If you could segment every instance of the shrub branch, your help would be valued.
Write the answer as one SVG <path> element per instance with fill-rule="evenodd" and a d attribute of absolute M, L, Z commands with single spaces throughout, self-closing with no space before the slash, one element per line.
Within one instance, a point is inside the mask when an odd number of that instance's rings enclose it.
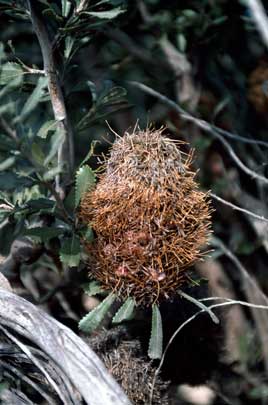
<path fill-rule="evenodd" d="M 74 165 L 74 154 L 73 133 L 67 113 L 63 94 L 53 55 L 53 48 L 48 33 L 47 29 L 42 19 L 37 10 L 36 6 L 32 0 L 28 0 L 28 5 L 33 28 L 38 39 L 42 54 L 45 74 L 48 79 L 48 87 L 55 119 L 58 123 L 58 128 L 61 132 L 64 138 L 64 140 L 58 151 L 58 165 L 61 167 L 66 167 L 67 171 L 65 180 L 69 181 Z M 58 175 L 56 180 L 57 186 L 57 190 L 63 199 L 64 195 L 64 188 L 61 180 Z"/>

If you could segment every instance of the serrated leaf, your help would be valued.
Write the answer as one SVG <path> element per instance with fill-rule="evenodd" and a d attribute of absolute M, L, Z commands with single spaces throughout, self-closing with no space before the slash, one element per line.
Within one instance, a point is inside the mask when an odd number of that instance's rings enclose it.
<path fill-rule="evenodd" d="M 125 12 L 125 10 L 123 10 L 119 7 L 115 8 L 111 10 L 105 11 L 92 12 L 84 11 L 80 14 L 87 15 L 88 15 L 101 19 L 111 19 L 115 18 L 119 15 Z"/>
<path fill-rule="evenodd" d="M 178 292 L 182 297 L 191 302 L 204 311 L 208 313 L 214 323 L 219 324 L 219 320 L 217 316 L 213 313 L 213 311 L 200 301 L 189 295 L 180 290 L 178 290 Z"/>
<path fill-rule="evenodd" d="M 35 142 L 32 145 L 31 149 L 31 153 L 34 160 L 37 164 L 42 166 L 44 162 L 45 156 L 43 151 L 40 146 L 40 145 Z"/>
<path fill-rule="evenodd" d="M 64 136 L 62 130 L 58 128 L 57 129 L 53 135 L 52 136 L 50 142 L 50 149 L 44 161 L 44 165 L 48 165 L 50 163 L 57 153 L 60 147 L 64 140 Z"/>
<path fill-rule="evenodd" d="M 15 163 L 15 157 L 13 156 L 11 156 L 9 157 L 0 163 L 0 172 L 8 169 Z"/>
<path fill-rule="evenodd" d="M 71 7 L 71 1 L 65 0 L 61 0 L 62 10 L 62 15 L 65 17 L 67 17 L 70 11 Z"/>
<path fill-rule="evenodd" d="M 103 293 L 103 290 L 101 286 L 98 281 L 95 280 L 83 285 L 83 289 L 85 293 L 89 296 L 92 296 Z"/>
<path fill-rule="evenodd" d="M 112 323 L 120 323 L 120 322 L 132 319 L 135 306 L 135 302 L 133 298 L 129 297 L 123 304 L 119 309 L 113 318 Z"/>
<path fill-rule="evenodd" d="M 93 242 L 94 240 L 94 235 L 93 231 L 91 227 L 87 227 L 83 233 L 82 234 L 83 238 L 88 242 Z"/>
<path fill-rule="evenodd" d="M 5 85 L 9 83 L 15 79 L 17 79 L 21 80 L 24 74 L 22 67 L 17 63 L 11 62 L 9 62 L 2 66 L 2 67 L 0 71 L 0 85 Z"/>
<path fill-rule="evenodd" d="M 162 355 L 163 347 L 163 334 L 162 321 L 161 314 L 157 305 L 153 303 L 152 310 L 152 318 L 151 335 L 149 344 L 148 355 L 151 359 L 161 359 Z"/>
<path fill-rule="evenodd" d="M 54 167 L 47 171 L 43 176 L 43 180 L 45 181 L 49 181 L 53 179 L 59 174 L 62 172 L 62 168 L 58 166 L 56 167 Z"/>
<path fill-rule="evenodd" d="M 51 210 L 55 207 L 55 201 L 53 201 L 47 198 L 44 198 L 40 197 L 42 198 L 33 199 L 28 201 L 27 203 L 27 207 L 33 211 L 37 211 L 42 209 Z"/>
<path fill-rule="evenodd" d="M 39 227 L 29 228 L 24 231 L 24 235 L 29 236 L 37 237 L 43 242 L 47 242 L 51 239 L 60 235 L 64 232 L 64 229 L 59 228 L 55 228 L 49 227 L 43 226 L 45 227 Z"/>
<path fill-rule="evenodd" d="M 116 297 L 115 295 L 111 293 L 108 297 L 107 297 L 96 307 L 80 320 L 79 324 L 79 328 L 84 332 L 86 333 L 90 333 L 96 329 L 100 324 L 109 310 L 114 301 Z"/>
<path fill-rule="evenodd" d="M 44 139 L 46 138 L 49 131 L 54 131 L 56 127 L 57 123 L 58 122 L 54 120 L 50 120 L 46 122 L 40 127 L 40 128 L 37 134 L 37 136 Z"/>
<path fill-rule="evenodd" d="M 75 267 L 79 265 L 81 254 L 80 240 L 79 239 L 75 234 L 74 236 L 70 238 L 66 238 L 63 242 L 62 246 L 60 250 L 60 259 L 62 263 L 70 267 Z"/>
<path fill-rule="evenodd" d="M 29 115 L 36 107 L 43 96 L 44 94 L 43 90 L 47 85 L 48 80 L 47 77 L 40 77 L 37 82 L 37 84 L 31 95 L 29 97 L 23 107 L 19 115 L 14 121 L 14 123 L 21 122 L 26 119 Z"/>
<path fill-rule="evenodd" d="M 67 60 L 71 57 L 73 49 L 74 46 L 76 42 L 74 37 L 67 36 L 65 39 L 65 44 L 64 55 L 66 60 Z"/>
<path fill-rule="evenodd" d="M 96 103 L 97 106 L 111 105 L 121 103 L 125 101 L 125 98 L 127 94 L 127 92 L 125 88 L 117 86 L 111 88 L 107 87 L 111 85 L 110 84 L 109 81 L 105 86 L 104 90 L 103 90 L 98 99 Z"/>
<path fill-rule="evenodd" d="M 79 204 L 82 196 L 86 191 L 88 191 L 94 186 L 96 179 L 94 172 L 88 165 L 84 165 L 77 171 L 76 176 L 75 198 L 75 206 L 76 208 Z"/>

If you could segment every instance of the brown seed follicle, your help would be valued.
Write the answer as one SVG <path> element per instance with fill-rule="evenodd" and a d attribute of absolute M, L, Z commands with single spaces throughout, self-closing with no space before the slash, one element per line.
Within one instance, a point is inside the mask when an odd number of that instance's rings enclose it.
<path fill-rule="evenodd" d="M 100 281 L 104 289 L 112 290 L 124 299 L 130 296 L 134 298 L 137 304 L 147 305 L 172 297 L 187 279 L 186 269 L 203 256 L 201 249 L 207 242 L 210 232 L 210 216 L 211 210 L 207 194 L 200 191 L 194 178 L 195 174 L 191 167 L 193 153 L 185 154 L 179 149 L 179 144 L 163 136 L 161 130 L 146 130 L 124 135 L 116 140 L 111 150 L 110 156 L 103 164 L 103 172 L 95 189 L 86 193 L 81 200 L 80 217 L 85 224 L 92 226 L 97 236 L 93 244 L 86 244 L 87 249 L 94 262 L 93 276 Z"/>

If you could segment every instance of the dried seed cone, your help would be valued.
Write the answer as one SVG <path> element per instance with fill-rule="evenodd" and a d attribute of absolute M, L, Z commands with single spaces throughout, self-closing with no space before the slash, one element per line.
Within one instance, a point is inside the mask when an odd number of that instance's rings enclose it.
<path fill-rule="evenodd" d="M 262 61 L 252 73 L 250 74 L 248 82 L 249 83 L 248 94 L 248 98 L 250 102 L 254 105 L 256 111 L 260 114 L 267 116 L 268 106 L 268 94 L 267 90 L 268 78 L 268 63 Z"/>
<path fill-rule="evenodd" d="M 94 262 L 92 269 L 94 275 L 101 283 L 105 289 L 112 290 L 121 298 L 133 297 L 137 304 L 147 305 L 172 297 L 187 279 L 186 269 L 202 256 L 200 249 L 206 244 L 210 233 L 210 207 L 207 194 L 200 191 L 194 178 L 195 174 L 191 169 L 192 152 L 188 155 L 180 151 L 179 144 L 163 136 L 160 130 L 147 130 L 125 135 L 116 140 L 112 148 L 110 157 L 104 164 L 104 171 L 101 175 L 96 189 L 84 194 L 81 204 L 80 216 L 84 223 L 92 226 L 97 236 L 93 244 L 88 244 L 87 248 Z"/>

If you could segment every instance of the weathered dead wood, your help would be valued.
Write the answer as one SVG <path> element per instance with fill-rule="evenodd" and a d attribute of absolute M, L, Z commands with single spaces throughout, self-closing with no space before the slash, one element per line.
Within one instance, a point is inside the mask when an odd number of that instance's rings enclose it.
<path fill-rule="evenodd" d="M 15 332 L 28 339 L 35 344 L 59 367 L 66 378 L 70 380 L 87 404 L 92 405 L 129 405 L 130 402 L 116 382 L 113 379 L 97 356 L 84 341 L 69 329 L 29 302 L 9 291 L 0 288 L 0 324 L 8 327 Z"/>

